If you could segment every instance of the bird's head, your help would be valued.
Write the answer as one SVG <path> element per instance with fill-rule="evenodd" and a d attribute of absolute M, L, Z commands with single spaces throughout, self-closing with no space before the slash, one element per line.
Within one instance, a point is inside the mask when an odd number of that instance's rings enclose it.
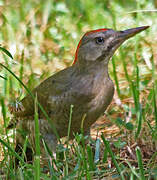
<path fill-rule="evenodd" d="M 75 59 L 73 63 L 74 64 L 78 62 L 80 64 L 88 63 L 96 61 L 104 61 L 106 65 L 107 63 L 108 65 L 108 61 L 112 56 L 118 47 L 126 40 L 130 38 L 140 32 L 148 28 L 150 26 L 142 26 L 144 27 L 139 27 L 126 30 L 122 31 L 115 31 L 111 29 L 99 29 L 88 32 L 84 34 L 78 45 L 75 55 Z"/>

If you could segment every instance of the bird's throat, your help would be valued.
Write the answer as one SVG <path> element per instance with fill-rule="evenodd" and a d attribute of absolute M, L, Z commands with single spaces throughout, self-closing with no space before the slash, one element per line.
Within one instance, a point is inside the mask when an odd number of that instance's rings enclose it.
<path fill-rule="evenodd" d="M 76 70 L 81 76 L 84 75 L 84 76 L 89 75 L 90 77 L 90 75 L 94 77 L 98 77 L 98 76 L 102 78 L 100 79 L 110 79 L 108 72 L 108 64 L 105 60 L 103 61 L 99 61 L 91 62 L 83 64 L 79 64 L 78 62 L 74 65 L 76 69 Z"/>

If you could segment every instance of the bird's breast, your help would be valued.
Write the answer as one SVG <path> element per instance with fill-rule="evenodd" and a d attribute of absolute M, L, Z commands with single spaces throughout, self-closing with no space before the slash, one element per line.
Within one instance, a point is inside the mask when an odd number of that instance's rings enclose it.
<path fill-rule="evenodd" d="M 113 83 L 110 79 L 106 79 L 99 85 L 97 85 L 95 97 L 93 98 L 89 104 L 89 105 L 91 108 L 90 107 L 90 111 L 93 115 L 93 113 L 103 113 L 106 109 L 110 103 L 113 97 L 114 91 L 114 87 Z"/>
<path fill-rule="evenodd" d="M 95 113 L 101 113 L 105 111 L 107 107 L 110 103 L 113 97 L 114 91 L 114 86 L 112 80 L 108 77 L 105 76 L 105 78 L 100 76 L 101 77 L 90 78 L 85 79 L 78 84 L 74 91 L 73 93 L 75 94 L 74 97 L 74 105 L 76 105 L 76 107 L 82 110 L 82 112 L 86 111 L 86 113 L 90 114 L 90 113 L 94 114 Z M 78 93 L 75 93 L 76 92 Z"/>

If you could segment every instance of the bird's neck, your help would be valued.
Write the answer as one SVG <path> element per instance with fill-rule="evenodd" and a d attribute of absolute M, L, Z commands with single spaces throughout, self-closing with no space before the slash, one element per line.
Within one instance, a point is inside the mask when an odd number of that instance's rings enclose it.
<path fill-rule="evenodd" d="M 96 74 L 94 75 L 100 74 L 105 77 L 108 78 L 109 78 L 108 71 L 108 63 L 105 63 L 105 61 L 101 61 L 87 62 L 83 64 L 81 63 L 80 65 L 79 61 L 74 65 L 78 72 L 84 74 L 94 74 L 92 75 Z"/>

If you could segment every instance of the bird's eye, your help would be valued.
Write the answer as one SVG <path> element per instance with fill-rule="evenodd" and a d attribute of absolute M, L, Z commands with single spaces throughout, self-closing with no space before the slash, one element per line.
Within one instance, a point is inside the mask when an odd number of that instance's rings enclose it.
<path fill-rule="evenodd" d="M 99 44 L 103 44 L 104 42 L 104 38 L 102 37 L 97 37 L 96 39 L 96 43 Z"/>

